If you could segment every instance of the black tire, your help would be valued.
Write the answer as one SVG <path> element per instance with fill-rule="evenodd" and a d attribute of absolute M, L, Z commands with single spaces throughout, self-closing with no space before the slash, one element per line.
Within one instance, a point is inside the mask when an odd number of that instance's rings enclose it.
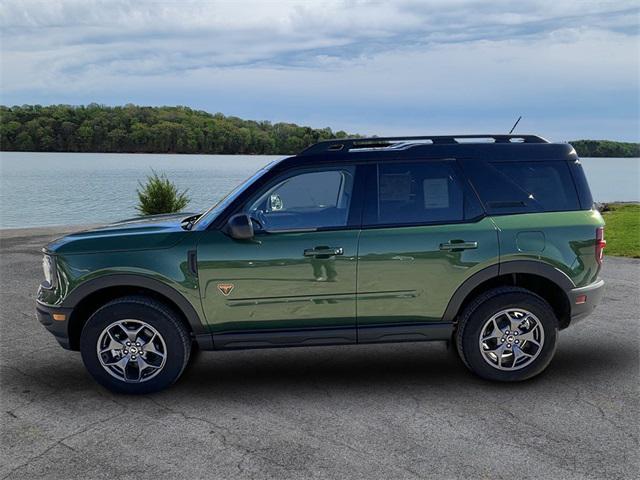
<path fill-rule="evenodd" d="M 189 333 L 174 311 L 162 303 L 150 298 L 142 296 L 128 296 L 111 301 L 100 308 L 89 318 L 82 330 L 80 341 L 80 348 L 84 364 L 91 375 L 97 382 L 110 390 L 118 393 L 135 394 L 144 394 L 158 391 L 168 387 L 178 379 L 189 361 L 191 350 L 191 342 Z M 142 321 L 149 325 L 159 333 L 166 346 L 166 358 L 163 366 L 157 374 L 145 381 L 137 383 L 128 383 L 111 375 L 102 365 L 98 356 L 97 348 L 98 342 L 105 328 L 116 321 L 131 319 Z"/>
<path fill-rule="evenodd" d="M 456 343 L 459 354 L 466 366 L 477 375 L 488 380 L 508 382 L 522 381 L 533 377 L 541 373 L 550 363 L 555 352 L 558 333 L 558 321 L 552 308 L 543 298 L 528 290 L 517 287 L 500 287 L 481 294 L 468 305 L 461 316 L 456 333 Z M 537 356 L 529 364 L 515 370 L 501 370 L 491 364 L 486 360 L 479 343 L 481 334 L 484 326 L 494 315 L 503 310 L 511 308 L 527 310 L 536 316 L 539 321 L 544 332 L 544 342 Z"/>

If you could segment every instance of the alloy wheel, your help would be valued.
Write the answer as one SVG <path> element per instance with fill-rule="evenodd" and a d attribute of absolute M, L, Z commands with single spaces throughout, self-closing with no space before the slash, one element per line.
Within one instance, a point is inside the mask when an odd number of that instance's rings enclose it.
<path fill-rule="evenodd" d="M 165 364 L 167 353 L 165 341 L 157 330 L 147 323 L 140 320 L 130 319 L 115 321 L 104 329 L 99 336 L 97 344 L 97 354 L 101 365 L 110 375 L 121 381 L 129 383 L 139 383 L 148 381 L 160 373 Z"/>
<path fill-rule="evenodd" d="M 500 311 L 492 316 L 484 325 L 480 332 L 479 345 L 483 358 L 488 364 L 497 369 L 508 371 L 519 370 L 531 364 L 541 353 L 544 343 L 544 329 L 539 319 L 532 313 L 524 309 L 516 308 L 508 308 Z"/>

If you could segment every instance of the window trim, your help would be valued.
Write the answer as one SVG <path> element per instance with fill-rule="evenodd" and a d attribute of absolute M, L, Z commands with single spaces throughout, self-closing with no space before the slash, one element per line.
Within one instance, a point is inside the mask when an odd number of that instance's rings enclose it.
<path fill-rule="evenodd" d="M 472 224 L 478 223 L 488 216 L 484 213 L 472 218 L 455 221 L 444 221 L 424 222 L 420 222 L 385 224 L 363 224 L 361 228 L 363 230 L 377 229 L 402 228 L 419 227 L 436 226 L 449 225 Z"/>
<path fill-rule="evenodd" d="M 476 190 L 464 171 L 459 164 L 456 158 L 447 157 L 442 159 L 430 158 L 416 158 L 391 162 L 382 161 L 376 162 L 371 162 L 367 171 L 367 179 L 369 179 L 369 175 L 374 175 L 375 181 L 368 181 L 369 185 L 375 184 L 375 188 L 370 190 L 370 196 L 374 196 L 374 203 L 377 212 L 379 197 L 379 166 L 387 164 L 424 163 L 424 164 L 435 163 L 451 163 L 463 193 L 463 198 L 470 197 L 476 201 L 481 210 L 480 214 L 470 218 L 464 218 L 460 220 L 427 221 L 419 222 L 391 223 L 379 224 L 365 223 L 365 213 L 367 206 L 371 204 L 371 199 L 363 204 L 361 230 L 432 226 L 470 224 L 477 223 L 488 216 L 485 206 L 480 200 Z M 463 207 L 463 218 L 464 216 L 464 205 Z"/>

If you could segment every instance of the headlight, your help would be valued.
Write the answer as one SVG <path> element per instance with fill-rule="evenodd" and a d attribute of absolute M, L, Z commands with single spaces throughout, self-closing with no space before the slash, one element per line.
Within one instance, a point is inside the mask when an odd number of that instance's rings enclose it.
<path fill-rule="evenodd" d="M 56 283 L 55 260 L 50 256 L 45 254 L 43 257 L 43 270 L 46 284 L 42 285 L 46 288 L 53 288 Z"/>

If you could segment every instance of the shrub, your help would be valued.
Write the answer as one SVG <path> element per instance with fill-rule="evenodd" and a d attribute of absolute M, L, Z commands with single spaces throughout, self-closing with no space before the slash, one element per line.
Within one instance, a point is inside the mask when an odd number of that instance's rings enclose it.
<path fill-rule="evenodd" d="M 142 215 L 148 215 L 179 212 L 185 208 L 191 199 L 187 196 L 187 190 L 180 192 L 176 186 L 167 177 L 164 173 L 159 174 L 152 170 L 152 175 L 148 176 L 145 185 L 138 181 L 140 188 L 136 190 L 138 195 L 139 202 L 136 208 Z"/>

